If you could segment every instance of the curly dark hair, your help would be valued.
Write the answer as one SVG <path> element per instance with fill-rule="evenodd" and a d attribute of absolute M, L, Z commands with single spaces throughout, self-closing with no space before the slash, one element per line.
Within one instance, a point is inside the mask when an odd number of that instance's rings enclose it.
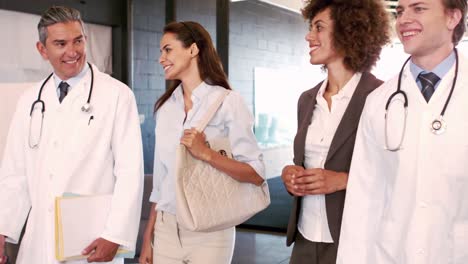
<path fill-rule="evenodd" d="M 369 72 L 379 58 L 383 46 L 390 42 L 390 24 L 389 15 L 385 9 L 382 0 L 308 0 L 302 10 L 303 17 L 310 21 L 319 13 L 329 8 L 331 18 L 334 22 L 333 37 L 333 44 L 337 52 L 344 56 L 344 63 L 345 67 L 355 72 Z"/>

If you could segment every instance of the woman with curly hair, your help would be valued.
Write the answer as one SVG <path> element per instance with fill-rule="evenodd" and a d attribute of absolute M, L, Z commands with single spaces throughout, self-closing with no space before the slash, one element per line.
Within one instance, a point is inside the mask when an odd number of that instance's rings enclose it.
<path fill-rule="evenodd" d="M 367 95 L 383 83 L 369 72 L 379 58 L 382 47 L 389 42 L 389 19 L 381 0 L 309 0 L 302 11 L 303 15 L 309 22 L 309 31 L 305 38 L 309 45 L 310 64 L 322 65 L 327 74 L 327 78 L 300 96 L 298 103 L 298 128 L 294 143 L 294 165 L 288 165 L 283 169 L 282 179 L 289 193 L 295 197 L 287 231 L 287 245 L 294 243 L 290 264 L 335 263 L 337 251 L 348 176 L 355 140 L 359 120 Z"/>

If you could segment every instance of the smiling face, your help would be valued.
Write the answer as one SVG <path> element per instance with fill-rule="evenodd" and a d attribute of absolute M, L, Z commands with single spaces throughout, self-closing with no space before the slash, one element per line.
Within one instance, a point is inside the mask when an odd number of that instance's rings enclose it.
<path fill-rule="evenodd" d="M 447 11 L 443 5 L 442 0 L 400 0 L 396 9 L 397 13 L 396 29 L 398 36 L 404 47 L 405 52 L 412 55 L 414 59 L 431 56 L 436 58 L 440 54 L 445 54 L 453 49 L 452 36 L 454 28 L 458 23 L 457 12 Z"/>
<path fill-rule="evenodd" d="M 86 61 L 86 39 L 81 24 L 77 20 L 72 22 L 57 23 L 47 27 L 47 37 L 45 45 L 41 42 L 37 42 L 36 46 L 39 52 L 44 59 L 49 61 L 58 77 L 63 80 L 67 80 L 79 74 L 82 70 Z"/>
<path fill-rule="evenodd" d="M 183 46 L 182 42 L 176 38 L 176 34 L 172 33 L 165 33 L 162 38 L 160 42 L 160 50 L 161 54 L 159 60 L 159 62 L 162 66 L 164 70 L 166 80 L 182 80 L 183 77 L 187 75 L 191 68 L 192 67 L 196 67 L 196 63 L 194 55 L 192 46 L 187 48 Z"/>
<path fill-rule="evenodd" d="M 338 54 L 333 46 L 333 33 L 334 23 L 330 16 L 330 10 L 331 9 L 327 8 L 320 12 L 311 20 L 310 24 L 309 31 L 305 38 L 307 42 L 308 40 L 310 50 L 309 52 L 311 64 L 320 64 L 327 65 L 342 58 Z"/>

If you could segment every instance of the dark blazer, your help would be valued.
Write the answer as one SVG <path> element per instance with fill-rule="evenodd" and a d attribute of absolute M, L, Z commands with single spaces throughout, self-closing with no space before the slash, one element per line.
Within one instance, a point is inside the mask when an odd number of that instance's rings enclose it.
<path fill-rule="evenodd" d="M 324 165 L 325 169 L 341 172 L 349 172 L 359 120 L 367 95 L 383 83 L 370 73 L 363 73 L 359 82 L 332 140 L 326 161 Z M 298 103 L 298 128 L 294 143 L 294 163 L 300 166 L 304 166 L 304 156 L 305 142 L 307 131 L 312 119 L 312 115 L 316 104 L 316 97 L 322 82 L 313 88 L 304 92 L 300 97 Z M 345 196 L 345 190 L 325 195 L 327 217 L 330 231 L 334 242 L 338 243 L 339 239 Z M 291 212 L 287 230 L 287 246 L 291 245 L 295 240 L 296 235 L 298 231 L 297 226 L 302 201 L 302 197 L 294 197 L 293 207 Z"/>

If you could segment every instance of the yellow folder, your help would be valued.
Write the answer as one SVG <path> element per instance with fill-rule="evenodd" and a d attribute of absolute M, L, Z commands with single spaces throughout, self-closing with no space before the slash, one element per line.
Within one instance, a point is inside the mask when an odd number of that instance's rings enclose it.
<path fill-rule="evenodd" d="M 82 250 L 86 248 L 93 241 L 101 236 L 104 230 L 108 215 L 111 207 L 112 195 L 81 196 L 68 194 L 61 197 L 56 197 L 55 202 L 55 229 L 56 259 L 60 261 L 83 259 L 89 257 L 81 254 Z M 116 257 L 125 258 L 133 258 L 135 252 L 120 247 L 117 253 Z"/>

